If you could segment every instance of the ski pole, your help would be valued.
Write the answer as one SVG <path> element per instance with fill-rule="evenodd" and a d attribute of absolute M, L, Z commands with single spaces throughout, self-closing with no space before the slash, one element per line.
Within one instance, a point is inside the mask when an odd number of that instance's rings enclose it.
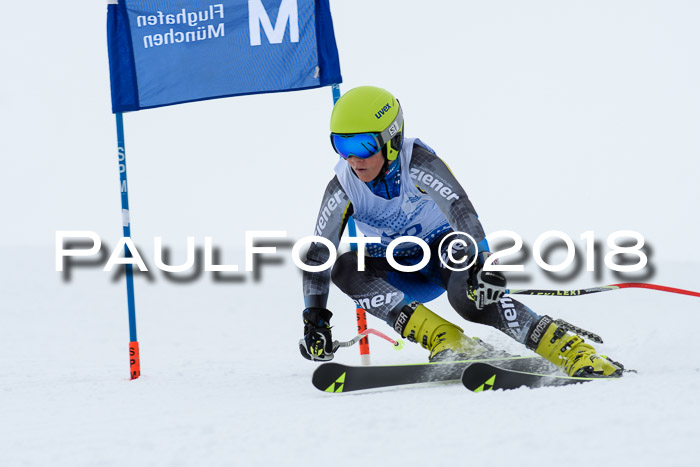
<path fill-rule="evenodd" d="M 347 341 L 334 341 L 333 346 L 335 351 L 339 348 L 349 347 L 355 344 L 365 337 L 371 334 L 375 335 L 391 343 L 395 350 L 399 350 L 403 348 L 404 342 L 400 339 L 395 340 L 381 332 L 371 328 L 368 328 L 363 331 L 351 339 Z"/>
<path fill-rule="evenodd" d="M 691 291 L 677 288 L 645 283 L 620 283 L 584 289 L 567 290 L 515 289 L 506 290 L 507 294 L 539 295 L 548 296 L 577 296 L 628 288 L 643 288 L 672 293 L 687 295 L 696 297 L 700 297 L 700 292 Z"/>

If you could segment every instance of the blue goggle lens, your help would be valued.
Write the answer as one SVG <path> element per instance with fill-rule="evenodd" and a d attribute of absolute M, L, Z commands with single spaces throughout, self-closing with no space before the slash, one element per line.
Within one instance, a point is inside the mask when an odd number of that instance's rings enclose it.
<path fill-rule="evenodd" d="M 347 134 L 336 134 L 332 133 L 330 136 L 333 147 L 337 153 L 346 159 L 351 156 L 353 156 L 364 159 L 372 156 L 381 150 L 381 148 L 376 138 L 377 133 Z"/>

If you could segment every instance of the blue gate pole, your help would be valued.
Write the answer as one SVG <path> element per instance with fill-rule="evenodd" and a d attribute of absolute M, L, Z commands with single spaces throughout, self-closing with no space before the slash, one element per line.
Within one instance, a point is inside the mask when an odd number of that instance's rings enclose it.
<path fill-rule="evenodd" d="M 133 275 L 133 264 L 125 264 L 129 327 L 130 340 L 129 344 L 130 362 L 130 373 L 132 381 L 140 376 L 140 358 L 136 327 L 135 305 Z M 126 164 L 125 151 L 125 143 L 122 113 L 116 113 L 116 119 L 120 180 L 123 235 L 124 238 L 131 238 Z M 127 245 L 125 245 L 125 258 L 133 257 Z"/>
<path fill-rule="evenodd" d="M 370 354 L 369 339 L 366 335 L 359 343 L 360 356 L 362 365 L 370 365 Z M 358 324 L 358 333 L 360 333 L 367 329 L 366 311 L 358 306 L 356 309 L 356 316 Z M 348 228 L 348 233 L 350 237 L 356 237 L 356 226 L 353 218 L 350 217 L 347 224 Z M 339 83 L 332 84 L 333 99 L 334 105 L 341 96 Z M 352 251 L 357 251 L 357 246 L 352 243 L 351 248 Z"/>

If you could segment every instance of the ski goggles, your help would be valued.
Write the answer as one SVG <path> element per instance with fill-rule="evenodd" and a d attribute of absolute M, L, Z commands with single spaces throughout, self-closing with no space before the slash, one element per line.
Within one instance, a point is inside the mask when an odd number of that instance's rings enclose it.
<path fill-rule="evenodd" d="M 345 159 L 351 156 L 354 156 L 363 159 L 368 158 L 380 151 L 383 145 L 377 139 L 378 133 L 364 133 L 360 134 L 331 134 L 331 142 L 334 149 L 339 155 Z"/>
<path fill-rule="evenodd" d="M 393 122 L 385 130 L 380 133 L 373 132 L 349 134 L 343 134 L 331 133 L 330 137 L 332 146 L 337 153 L 345 159 L 354 156 L 363 159 L 371 157 L 380 151 L 382 147 L 401 131 L 403 120 L 402 112 L 399 106 L 399 112 Z"/>

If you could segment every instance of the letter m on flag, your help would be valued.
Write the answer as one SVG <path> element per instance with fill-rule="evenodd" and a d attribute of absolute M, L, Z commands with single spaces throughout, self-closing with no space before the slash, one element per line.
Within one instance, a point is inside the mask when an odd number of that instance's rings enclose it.
<path fill-rule="evenodd" d="M 297 0 L 282 0 L 277 13 L 277 17 L 274 28 L 266 10 L 263 5 L 261 0 L 248 0 L 249 16 L 250 46 L 261 46 L 261 24 L 268 39 L 271 44 L 278 44 L 282 42 L 288 24 L 290 33 L 290 42 L 299 42 L 299 20 Z"/>

